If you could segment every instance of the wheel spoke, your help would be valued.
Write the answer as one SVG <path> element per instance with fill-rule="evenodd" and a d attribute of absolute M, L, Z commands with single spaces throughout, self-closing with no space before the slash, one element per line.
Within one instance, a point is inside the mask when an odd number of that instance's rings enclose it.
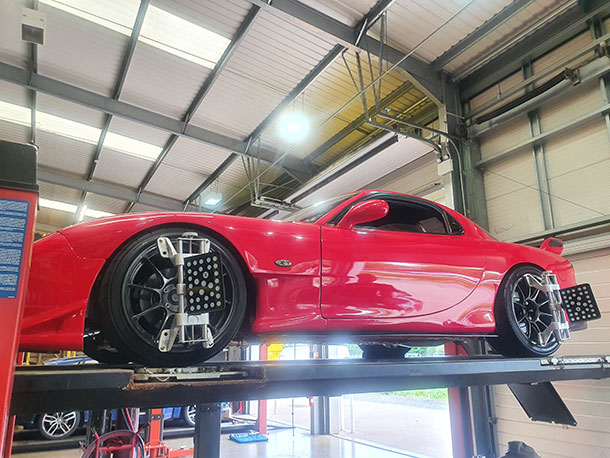
<path fill-rule="evenodd" d="M 165 277 L 161 271 L 153 262 L 149 257 L 145 257 L 144 260 L 154 270 L 155 274 L 159 277 L 163 284 L 166 284 L 169 280 L 169 279 Z"/>
<path fill-rule="evenodd" d="M 58 424 L 54 424 L 50 426 L 48 430 L 49 435 L 54 435 L 58 428 L 59 428 Z"/>
<path fill-rule="evenodd" d="M 149 291 L 156 293 L 160 295 L 160 290 L 156 288 L 151 287 L 144 285 L 142 285 L 131 283 L 126 286 L 129 288 L 139 289 Z"/>
<path fill-rule="evenodd" d="M 158 305 L 152 307 L 137 314 L 133 316 L 133 319 L 136 320 L 140 318 L 153 311 L 161 309 L 165 310 L 165 309 L 162 305 Z"/>

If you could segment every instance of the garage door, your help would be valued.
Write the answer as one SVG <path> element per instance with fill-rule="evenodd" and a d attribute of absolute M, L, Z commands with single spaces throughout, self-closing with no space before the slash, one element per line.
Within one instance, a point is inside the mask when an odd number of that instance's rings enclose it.
<path fill-rule="evenodd" d="M 529 420 L 506 386 L 495 387 L 497 425 L 498 437 L 501 452 L 505 450 L 509 440 L 521 440 L 533 446 L 542 457 L 548 458 L 586 457 L 591 458 L 610 458 L 610 379 L 600 381 L 592 380 L 560 382 L 554 384 L 560 394 L 578 422 L 577 428 L 534 423 Z M 602 319 L 590 322 L 588 330 L 573 334 L 572 340 L 562 345 L 559 355 L 610 355 L 610 248 L 568 257 L 576 269 L 578 283 L 591 283 L 602 313 Z"/>

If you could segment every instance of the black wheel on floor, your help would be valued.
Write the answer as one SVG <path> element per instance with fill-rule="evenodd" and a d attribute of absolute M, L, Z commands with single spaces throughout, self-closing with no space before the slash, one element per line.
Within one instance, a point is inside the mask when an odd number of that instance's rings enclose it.
<path fill-rule="evenodd" d="M 205 349 L 201 343 L 175 343 L 170 352 L 159 352 L 158 344 L 162 331 L 171 326 L 178 309 L 178 296 L 176 292 L 177 270 L 169 259 L 162 257 L 158 251 L 157 240 L 160 236 L 167 237 L 174 243 L 184 232 L 193 232 L 192 228 L 175 227 L 162 229 L 140 235 L 129 242 L 115 254 L 102 277 L 97 304 L 106 315 L 103 332 L 111 344 L 126 360 L 146 365 L 163 367 L 192 365 L 206 360 L 218 353 L 232 340 L 238 331 L 245 314 L 247 289 L 245 277 L 237 260 L 228 246 L 214 236 L 204 235 L 210 241 L 211 251 L 220 253 L 223 274 L 222 285 L 224 290 L 225 308 L 210 313 L 210 327 L 214 340 L 214 346 Z M 187 329 L 187 339 L 200 338 L 201 330 L 192 331 Z"/>
<path fill-rule="evenodd" d="M 186 406 L 182 407 L 181 412 L 181 416 L 184 422 L 189 426 L 194 427 L 196 422 L 196 405 L 189 405 L 191 406 Z"/>
<path fill-rule="evenodd" d="M 542 270 L 532 266 L 523 266 L 513 270 L 504 278 L 497 293 L 495 307 L 496 330 L 497 338 L 489 339 L 489 343 L 501 354 L 512 357 L 543 357 L 551 355 L 559 348 L 560 344 L 552 333 L 546 344 L 541 344 L 538 337 L 549 327 L 553 320 L 549 307 L 549 302 L 546 294 L 528 283 L 527 278 L 530 274 L 540 280 Z"/>
<path fill-rule="evenodd" d="M 42 437 L 49 440 L 57 440 L 66 438 L 72 435 L 80 425 L 80 412 L 76 411 L 70 411 L 66 412 L 56 412 L 43 414 L 38 417 L 37 423 L 38 429 Z"/>
<path fill-rule="evenodd" d="M 399 359 L 404 358 L 405 354 L 410 350 L 410 347 L 402 346 L 398 345 L 394 346 L 388 346 L 381 344 L 361 344 L 360 347 L 363 351 L 362 358 L 367 360 L 388 359 Z"/>

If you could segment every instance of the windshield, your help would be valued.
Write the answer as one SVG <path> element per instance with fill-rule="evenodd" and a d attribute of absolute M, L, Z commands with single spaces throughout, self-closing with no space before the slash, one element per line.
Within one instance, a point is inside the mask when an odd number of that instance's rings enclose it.
<path fill-rule="evenodd" d="M 313 205 L 304 208 L 286 216 L 283 221 L 296 222 L 316 222 L 331 210 L 352 197 L 358 193 L 351 193 L 349 194 L 337 197 L 324 201 L 319 202 Z"/>

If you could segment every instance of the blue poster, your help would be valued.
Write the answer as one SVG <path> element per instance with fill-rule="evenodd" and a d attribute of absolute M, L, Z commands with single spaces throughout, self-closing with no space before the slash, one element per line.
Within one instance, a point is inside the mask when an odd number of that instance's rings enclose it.
<path fill-rule="evenodd" d="M 28 201 L 0 198 L 0 298 L 16 298 L 18 290 L 21 265 L 23 255 L 28 219 L 29 205 Z"/>

